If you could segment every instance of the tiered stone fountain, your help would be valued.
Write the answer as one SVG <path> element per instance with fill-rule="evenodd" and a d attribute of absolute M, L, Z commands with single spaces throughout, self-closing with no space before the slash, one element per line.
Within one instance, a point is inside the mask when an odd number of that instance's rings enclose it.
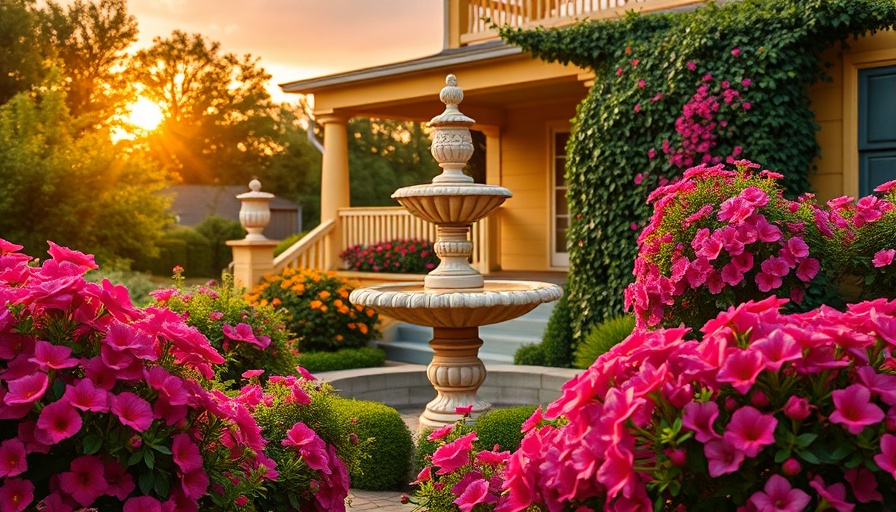
<path fill-rule="evenodd" d="M 458 407 L 472 406 L 473 419 L 491 406 L 478 398 L 477 391 L 485 379 L 486 370 L 477 353 L 483 343 L 479 336 L 479 326 L 502 322 L 523 315 L 542 303 L 557 300 L 563 293 L 558 286 L 541 282 L 484 280 L 482 275 L 467 264 L 474 244 L 468 239 L 471 225 L 489 214 L 512 195 L 508 189 L 493 185 L 477 184 L 461 171 L 474 151 L 469 128 L 475 122 L 457 109 L 464 96 L 454 75 L 449 75 L 439 97 L 446 106 L 445 111 L 429 122 L 433 132 L 431 153 L 444 171 L 429 183 L 399 189 L 392 196 L 413 215 L 436 224 L 438 237 L 434 248 L 442 263 L 426 276 L 422 286 L 418 283 L 403 283 L 356 289 L 350 295 L 350 302 L 371 307 L 381 313 L 406 322 L 433 327 L 433 339 L 429 342 L 435 354 L 427 370 L 427 376 L 437 392 L 436 398 L 428 404 L 420 419 L 420 426 L 437 428 L 457 421 L 461 416 L 455 412 Z"/>

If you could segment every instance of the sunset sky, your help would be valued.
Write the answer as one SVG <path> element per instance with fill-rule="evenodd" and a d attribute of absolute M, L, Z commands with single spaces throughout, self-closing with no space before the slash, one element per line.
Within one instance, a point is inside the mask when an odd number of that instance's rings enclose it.
<path fill-rule="evenodd" d="M 128 10 L 137 20 L 140 32 L 138 47 L 149 46 L 155 36 L 167 37 L 175 29 L 201 34 L 222 44 L 222 51 L 240 55 L 248 53 L 261 58 L 261 64 L 273 77 L 270 90 L 276 101 L 289 101 L 292 95 L 282 94 L 276 84 L 420 57 L 438 53 L 443 46 L 443 0 L 128 0 Z"/>

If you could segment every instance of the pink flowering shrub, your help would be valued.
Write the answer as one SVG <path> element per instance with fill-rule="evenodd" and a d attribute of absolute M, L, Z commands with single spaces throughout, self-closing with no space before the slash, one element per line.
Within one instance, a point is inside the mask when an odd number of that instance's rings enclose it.
<path fill-rule="evenodd" d="M 507 496 L 494 510 L 513 512 L 535 505 L 541 510 L 674 511 L 801 511 L 805 510 L 876 511 L 896 503 L 896 309 L 896 301 L 879 300 L 851 305 L 845 313 L 824 306 L 806 313 L 784 315 L 778 310 L 787 300 L 771 297 L 728 309 L 702 326 L 702 341 L 696 341 L 686 328 L 638 330 L 565 385 L 561 397 L 546 408 L 545 418 L 561 418 L 563 423 L 543 425 L 538 410 L 524 428 L 528 430 L 519 450 L 511 455 L 504 473 Z"/>
<path fill-rule="evenodd" d="M 346 269 L 365 272 L 378 272 L 424 274 L 438 266 L 439 260 L 434 251 L 433 245 L 430 241 L 414 239 L 410 240 L 402 239 L 398 239 L 369 245 L 357 245 L 347 248 L 338 255 L 346 265 Z"/>
<path fill-rule="evenodd" d="M 626 307 L 634 310 L 639 327 L 687 325 L 697 327 L 726 307 L 772 294 L 792 299 L 795 304 L 802 303 L 808 288 L 821 270 L 821 236 L 814 220 L 816 208 L 811 202 L 796 202 L 784 199 L 776 180 L 781 176 L 768 171 L 754 172 L 758 166 L 746 161 L 738 161 L 733 171 L 722 164 L 711 166 L 701 165 L 687 170 L 682 179 L 656 189 L 647 200 L 654 205 L 654 214 L 638 239 L 639 251 L 634 268 L 635 282 L 628 286 L 624 294 Z"/>
<path fill-rule="evenodd" d="M 475 450 L 474 443 L 477 439 L 477 434 L 464 424 L 469 411 L 459 407 L 458 413 L 464 414 L 463 418 L 454 425 L 445 426 L 430 433 L 426 441 L 439 443 L 433 454 L 425 457 L 426 466 L 420 471 L 412 485 L 417 487 L 414 502 L 427 510 L 436 511 L 459 510 L 463 512 L 469 512 L 478 506 L 478 510 L 491 509 L 506 498 L 502 490 L 503 472 L 510 455 L 509 451 L 499 451 L 497 445 L 491 450 Z"/>
<path fill-rule="evenodd" d="M 125 287 L 84 281 L 83 274 L 96 267 L 93 257 L 50 243 L 50 259 L 37 266 L 15 245 L 0 239 L 0 381 L 0 510 L 16 512 L 31 510 L 71 511 L 89 508 L 107 511 L 153 511 L 239 510 L 262 495 L 265 485 L 279 476 L 275 463 L 264 451 L 268 443 L 251 413 L 252 399 L 242 394 L 234 398 L 208 388 L 224 358 L 199 331 L 185 323 L 182 315 L 161 307 L 134 308 Z M 290 438 L 294 444 L 315 443 L 315 437 L 303 429 Z M 320 484 L 315 490 L 344 496 L 343 485 Z M 300 445 L 294 448 L 304 458 Z"/>
<path fill-rule="evenodd" d="M 180 272 L 175 271 L 175 285 L 169 288 L 150 292 L 157 306 L 166 308 L 181 314 L 188 325 L 199 330 L 226 360 L 215 368 L 216 379 L 222 383 L 238 382 L 245 371 L 261 368 L 266 369 L 266 375 L 289 375 L 295 373 L 297 349 L 286 328 L 284 314 L 270 306 L 251 303 L 233 287 L 232 278 L 228 277 L 219 285 L 213 284 L 184 288 Z"/>

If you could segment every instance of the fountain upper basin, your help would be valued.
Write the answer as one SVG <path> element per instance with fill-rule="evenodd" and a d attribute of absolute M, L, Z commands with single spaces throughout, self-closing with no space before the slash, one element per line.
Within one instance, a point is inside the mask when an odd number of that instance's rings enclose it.
<path fill-rule="evenodd" d="M 542 303 L 554 301 L 561 297 L 562 289 L 555 284 L 527 281 L 486 281 L 482 289 L 429 290 L 419 283 L 402 283 L 355 289 L 348 299 L 353 303 L 372 307 L 381 313 L 405 322 L 432 327 L 457 328 L 474 327 L 503 322 L 523 315 Z"/>

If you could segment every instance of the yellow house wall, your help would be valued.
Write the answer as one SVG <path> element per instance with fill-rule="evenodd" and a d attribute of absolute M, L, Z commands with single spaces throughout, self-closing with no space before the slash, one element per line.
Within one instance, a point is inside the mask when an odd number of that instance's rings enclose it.
<path fill-rule="evenodd" d="M 850 41 L 848 50 L 836 45 L 823 54 L 824 59 L 834 65 L 828 71 L 833 80 L 829 83 L 819 83 L 810 88 L 809 95 L 820 130 L 817 134 L 817 140 L 821 148 L 821 156 L 816 160 L 817 172 L 810 175 L 810 181 L 819 200 L 823 201 L 843 195 L 858 196 L 858 171 L 857 126 L 858 110 L 857 77 L 858 69 L 896 64 L 896 32 L 888 31 L 861 38 L 857 41 Z"/>
<path fill-rule="evenodd" d="M 573 118 L 579 98 L 561 102 L 521 106 L 507 111 L 507 124 L 502 132 L 501 185 L 511 190 L 514 196 L 501 207 L 501 269 L 506 270 L 551 270 L 550 261 L 549 233 L 551 224 L 550 181 L 549 173 L 552 156 L 549 152 L 551 148 L 551 125 L 569 125 L 569 120 Z M 582 98 L 587 93 L 583 85 Z"/>

